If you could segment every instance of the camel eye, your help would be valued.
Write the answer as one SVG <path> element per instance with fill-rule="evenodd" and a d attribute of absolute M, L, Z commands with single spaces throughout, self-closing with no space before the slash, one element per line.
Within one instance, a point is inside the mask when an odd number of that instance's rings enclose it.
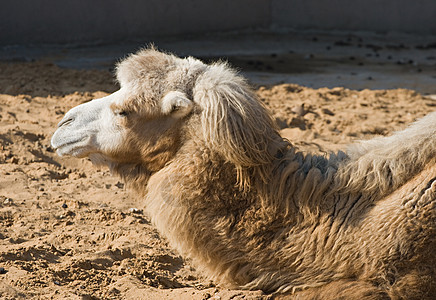
<path fill-rule="evenodd" d="M 129 115 L 129 112 L 126 110 L 118 110 L 114 112 L 115 114 L 121 117 L 125 117 Z"/>

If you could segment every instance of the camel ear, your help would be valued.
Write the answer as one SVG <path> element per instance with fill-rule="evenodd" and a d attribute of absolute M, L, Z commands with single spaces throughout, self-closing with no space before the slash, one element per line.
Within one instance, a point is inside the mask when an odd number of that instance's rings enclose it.
<path fill-rule="evenodd" d="M 172 115 L 178 117 L 182 117 L 186 115 L 191 111 L 193 106 L 193 102 L 187 98 L 185 94 L 181 92 L 177 91 L 171 91 L 164 96 L 162 100 L 161 107 L 163 113 L 167 115 Z"/>

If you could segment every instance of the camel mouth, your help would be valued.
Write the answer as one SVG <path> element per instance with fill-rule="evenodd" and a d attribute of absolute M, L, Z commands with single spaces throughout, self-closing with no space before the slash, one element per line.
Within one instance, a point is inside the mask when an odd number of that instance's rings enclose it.
<path fill-rule="evenodd" d="M 71 141 L 61 141 L 58 145 L 58 139 L 56 139 L 56 133 L 53 137 L 51 142 L 52 146 L 56 152 L 59 156 L 66 156 L 85 157 L 87 152 L 88 153 L 90 152 L 86 150 L 90 147 L 87 147 L 88 143 L 83 144 L 83 142 L 87 140 L 87 137 L 85 137 Z"/>

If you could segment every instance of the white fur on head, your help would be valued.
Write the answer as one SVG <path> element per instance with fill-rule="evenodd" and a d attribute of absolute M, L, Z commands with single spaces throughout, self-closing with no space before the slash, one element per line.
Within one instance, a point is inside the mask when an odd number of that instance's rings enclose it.
<path fill-rule="evenodd" d="M 175 116 L 180 118 L 187 115 L 191 111 L 193 106 L 193 102 L 187 98 L 185 94 L 179 91 L 171 91 L 164 96 L 161 103 L 161 109 L 164 114 L 171 114 Z"/>

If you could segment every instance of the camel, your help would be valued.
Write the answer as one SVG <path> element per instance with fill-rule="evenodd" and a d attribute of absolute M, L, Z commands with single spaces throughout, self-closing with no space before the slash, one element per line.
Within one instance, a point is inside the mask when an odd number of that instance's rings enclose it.
<path fill-rule="evenodd" d="M 436 163 L 436 113 L 431 113 L 404 130 L 389 136 L 358 142 L 345 151 L 324 155 L 303 154 L 281 137 L 270 115 L 243 78 L 224 62 L 206 64 L 192 57 L 183 58 L 148 47 L 129 56 L 117 65 L 116 74 L 121 89 L 108 96 L 82 104 L 70 110 L 60 122 L 50 142 L 59 156 L 68 155 L 80 158 L 87 157 L 95 164 L 108 166 L 112 172 L 122 177 L 143 200 L 145 209 L 157 229 L 182 256 L 190 259 L 199 271 L 219 284 L 232 288 L 260 289 L 266 292 L 286 293 L 292 299 L 434 299 L 436 295 Z"/>

